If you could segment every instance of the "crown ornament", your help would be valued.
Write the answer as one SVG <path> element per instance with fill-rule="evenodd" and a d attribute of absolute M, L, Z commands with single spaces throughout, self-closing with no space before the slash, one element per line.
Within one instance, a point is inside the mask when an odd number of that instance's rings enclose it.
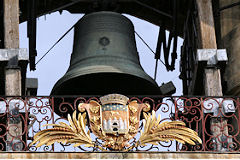
<path fill-rule="evenodd" d="M 125 105 L 128 103 L 129 98 L 123 95 L 119 94 L 110 94 L 100 97 L 101 104 L 103 105 L 107 104 L 111 104 L 115 103 Z"/>

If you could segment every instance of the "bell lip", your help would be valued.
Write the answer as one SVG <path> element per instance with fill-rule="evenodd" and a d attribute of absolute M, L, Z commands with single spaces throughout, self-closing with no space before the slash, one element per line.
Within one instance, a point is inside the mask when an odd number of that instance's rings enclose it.
<path fill-rule="evenodd" d="M 113 74 L 111 73 L 122 74 L 123 76 L 126 75 L 131 76 L 135 77 L 134 76 L 142 80 L 146 81 L 146 83 L 150 84 L 152 87 L 157 88 L 159 88 L 159 86 L 158 85 L 148 74 L 142 71 L 144 73 L 145 73 L 146 77 L 133 74 L 126 73 L 122 71 L 115 72 L 111 71 L 106 72 L 106 69 L 105 72 L 97 72 L 95 71 L 94 73 L 82 74 L 78 73 L 73 75 L 74 76 L 69 76 L 66 74 L 61 78 L 57 81 L 52 89 L 50 94 L 51 96 L 54 95 L 65 95 L 63 94 L 56 93 L 57 89 L 58 88 L 66 82 L 72 79 L 72 80 L 81 76 L 85 76 L 97 74 Z M 157 92 L 157 89 L 154 90 L 152 95 L 160 94 L 160 89 Z M 68 94 L 71 95 L 73 94 Z M 75 95 L 74 93 L 73 95 Z M 80 93 L 79 95 L 81 95 Z M 93 93 L 92 95 L 94 95 Z M 117 89 L 117 86 L 116 87 Z"/>

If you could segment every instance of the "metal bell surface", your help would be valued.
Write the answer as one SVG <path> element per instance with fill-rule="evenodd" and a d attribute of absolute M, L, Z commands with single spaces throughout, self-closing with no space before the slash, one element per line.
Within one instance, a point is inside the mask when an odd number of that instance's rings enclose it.
<path fill-rule="evenodd" d="M 134 31 L 134 27 L 131 21 L 126 17 L 120 14 L 112 12 L 103 11 L 101 12 L 96 12 L 88 14 L 81 18 L 74 28 L 74 42 L 73 51 L 71 57 L 70 65 L 66 73 L 55 85 L 52 90 L 51 95 L 102 95 L 112 93 L 117 93 L 127 95 L 148 95 L 159 94 L 159 88 L 155 81 L 148 75 L 144 71 L 139 62 L 139 57 L 136 46 Z"/>

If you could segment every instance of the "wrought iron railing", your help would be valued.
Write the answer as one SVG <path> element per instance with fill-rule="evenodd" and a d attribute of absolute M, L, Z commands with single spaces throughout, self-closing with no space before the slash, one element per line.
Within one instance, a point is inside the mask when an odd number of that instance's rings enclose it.
<path fill-rule="evenodd" d="M 151 109 L 155 110 L 157 115 L 161 114 L 161 122 L 165 121 L 180 120 L 184 121 L 188 127 L 196 131 L 204 143 L 193 146 L 175 142 L 177 141 L 163 142 L 159 142 L 158 146 L 149 145 L 142 147 L 134 147 L 129 151 L 190 151 L 213 151 L 238 152 L 240 149 L 240 135 L 239 131 L 240 125 L 239 98 L 223 97 L 158 97 L 154 96 L 144 97 L 130 97 L 129 101 L 136 100 L 140 103 L 150 103 Z M 45 124 L 52 124 L 62 122 L 68 123 L 66 119 L 66 113 L 71 113 L 76 110 L 79 103 L 87 103 L 91 100 L 99 101 L 99 97 L 88 97 L 84 96 L 80 97 L 76 96 L 68 97 L 61 96 L 63 97 L 4 97 L 0 98 L 0 151 L 14 151 L 18 150 L 27 151 L 70 151 L 83 152 L 88 151 L 93 152 L 101 151 L 95 147 L 75 147 L 71 144 L 54 143 L 54 145 L 48 146 L 44 146 L 37 148 L 34 145 L 30 147 L 29 145 L 32 141 L 35 134 L 40 131 L 47 128 L 51 128 L 51 126 L 42 126 Z M 101 144 L 101 140 L 92 134 L 91 133 L 92 138 L 96 144 Z M 129 142 L 134 145 L 139 137 L 140 132 Z M 142 120 L 140 122 L 139 132 L 143 128 Z"/>

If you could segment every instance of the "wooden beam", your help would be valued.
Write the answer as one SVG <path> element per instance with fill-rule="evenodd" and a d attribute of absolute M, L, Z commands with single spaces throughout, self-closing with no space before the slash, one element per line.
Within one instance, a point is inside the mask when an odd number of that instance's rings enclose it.
<path fill-rule="evenodd" d="M 220 69 L 205 69 L 205 79 L 204 77 L 205 83 L 204 81 L 205 87 L 205 95 L 210 96 L 223 96 L 222 91 L 221 78 L 220 73 Z"/>
<path fill-rule="evenodd" d="M 4 0 L 4 47 L 9 50 L 14 49 L 18 49 L 19 47 L 19 0 Z M 7 142 L 6 150 L 9 151 L 14 151 L 12 150 L 18 151 L 22 150 L 22 144 L 21 139 L 22 139 L 20 135 L 22 135 L 22 124 L 20 116 L 19 109 L 16 104 L 18 102 L 10 102 L 13 100 L 8 99 L 7 122 L 7 133 L 6 138 L 7 136 L 6 144 Z M 12 66 L 8 65 L 5 70 L 5 95 L 10 96 L 21 96 L 21 86 L 22 82 L 21 75 L 21 68 L 17 66 L 17 63 Z M 13 51 L 11 56 L 18 56 L 19 55 L 15 55 Z"/>
<path fill-rule="evenodd" d="M 7 68 L 5 71 L 5 78 L 6 76 L 5 81 L 5 92 L 6 96 L 21 96 L 21 70 L 18 68 Z"/>
<path fill-rule="evenodd" d="M 4 42 L 5 48 L 9 48 L 13 49 L 15 48 L 19 48 L 19 0 L 4 0 Z"/>
<path fill-rule="evenodd" d="M 200 40 L 201 44 L 198 45 L 204 49 L 217 49 L 215 30 L 214 24 L 214 20 L 212 6 L 212 1 L 210 0 L 197 0 L 198 12 L 199 23 L 200 35 Z M 220 69 L 216 68 L 216 67 L 211 68 L 207 67 L 205 68 L 204 77 L 204 81 L 205 95 L 208 96 L 223 96 L 222 90 Z M 224 134 L 228 137 L 228 133 L 227 120 L 223 117 L 219 120 L 220 117 L 212 117 L 210 123 L 211 132 L 217 143 L 216 147 L 215 145 L 217 151 L 221 151 L 225 150 L 225 149 L 219 139 L 221 139 L 220 135 Z M 233 140 L 229 139 L 226 141 L 230 142 Z"/>
<path fill-rule="evenodd" d="M 201 44 L 199 45 L 204 49 L 217 49 L 216 39 L 215 32 L 214 21 L 213 17 L 212 4 L 211 0 L 197 0 L 198 12 L 199 23 L 200 33 Z M 218 87 L 221 86 L 221 81 L 220 70 L 211 68 L 212 69 L 206 69 L 205 72 L 205 95 L 208 96 L 222 96 L 222 87 Z M 217 87 L 214 86 L 219 86 Z"/>
<path fill-rule="evenodd" d="M 22 120 L 19 111 L 19 109 L 16 104 L 18 103 L 18 101 L 10 99 L 8 101 L 8 108 L 7 127 L 7 141 L 6 150 L 9 151 L 21 151 L 23 147 L 22 143 L 21 142 L 22 137 L 18 135 L 22 135 L 22 130 L 23 126 L 22 125 Z M 15 95 L 16 96 L 20 96 L 22 92 L 21 91 L 22 87 L 21 86 L 21 69 L 19 68 L 6 68 L 5 71 L 5 90 L 6 96 L 11 96 Z"/>
<path fill-rule="evenodd" d="M 213 13 L 212 8 L 212 4 L 211 0 L 197 0 L 198 12 L 199 21 L 200 25 L 200 38 L 201 44 L 199 45 L 203 48 L 210 49 L 217 49 L 216 39 L 214 23 Z"/>

